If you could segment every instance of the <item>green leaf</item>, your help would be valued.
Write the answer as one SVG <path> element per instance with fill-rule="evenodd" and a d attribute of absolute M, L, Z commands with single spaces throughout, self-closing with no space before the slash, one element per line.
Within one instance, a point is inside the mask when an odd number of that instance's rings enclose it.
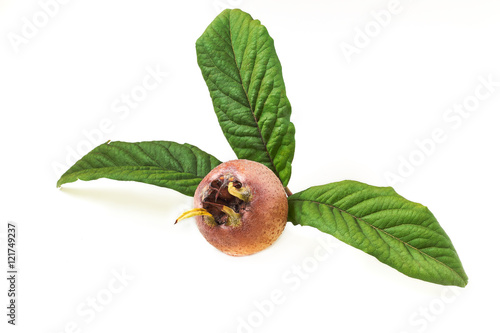
<path fill-rule="evenodd" d="M 193 196 L 198 185 L 205 175 L 222 162 L 209 154 L 192 145 L 165 141 L 156 141 L 133 143 L 121 142 L 117 141 L 105 143 L 95 148 L 72 166 L 57 182 L 57 187 L 80 179 L 86 181 L 102 178 L 125 181 L 136 181 L 172 189 L 189 196 Z"/>
<path fill-rule="evenodd" d="M 468 279 L 451 241 L 428 208 L 420 204 L 406 200 L 389 187 L 376 187 L 353 181 L 344 181 L 320 186 L 312 187 L 289 197 L 289 220 L 296 225 L 312 226 L 375 257 L 382 262 L 411 277 L 439 284 L 464 287 L 467 283 Z"/>
<path fill-rule="evenodd" d="M 219 123 L 229 143 L 239 159 L 247 159 L 262 163 L 269 167 L 281 180 L 286 187 L 291 175 L 291 163 L 294 155 L 295 143 L 294 137 L 295 131 L 294 125 L 290 122 L 291 106 L 286 94 L 281 65 L 276 53 L 273 40 L 269 35 L 266 28 L 248 14 L 237 9 L 231 10 L 227 9 L 216 17 L 196 43 L 198 63 L 208 87 Z"/>

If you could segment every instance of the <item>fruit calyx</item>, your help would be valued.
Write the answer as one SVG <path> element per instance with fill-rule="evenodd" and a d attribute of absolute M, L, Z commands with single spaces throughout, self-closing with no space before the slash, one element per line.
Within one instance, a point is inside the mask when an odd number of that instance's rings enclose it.
<path fill-rule="evenodd" d="M 184 219 L 195 216 L 205 216 L 204 222 L 212 226 L 223 225 L 235 227 L 241 225 L 241 217 L 247 209 L 247 206 L 250 202 L 252 197 L 251 192 L 248 188 L 243 186 L 242 183 L 233 176 L 229 174 L 220 176 L 209 184 L 202 192 L 202 208 L 195 208 L 185 212 L 179 216 L 175 223 Z"/>

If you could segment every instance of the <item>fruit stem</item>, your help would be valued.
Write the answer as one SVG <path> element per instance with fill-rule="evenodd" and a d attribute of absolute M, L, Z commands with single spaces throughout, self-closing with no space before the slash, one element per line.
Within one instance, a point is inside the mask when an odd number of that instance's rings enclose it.
<path fill-rule="evenodd" d="M 292 195 L 293 194 L 288 187 L 285 187 L 285 191 L 288 197 Z"/>

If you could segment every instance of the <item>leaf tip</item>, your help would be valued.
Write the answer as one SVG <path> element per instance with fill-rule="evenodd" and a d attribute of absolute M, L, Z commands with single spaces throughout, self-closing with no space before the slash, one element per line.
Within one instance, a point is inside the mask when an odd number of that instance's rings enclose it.
<path fill-rule="evenodd" d="M 459 285 L 457 286 L 464 288 L 466 287 L 469 281 L 467 274 L 466 276 L 464 271 L 464 275 L 462 278 L 462 283 Z"/>

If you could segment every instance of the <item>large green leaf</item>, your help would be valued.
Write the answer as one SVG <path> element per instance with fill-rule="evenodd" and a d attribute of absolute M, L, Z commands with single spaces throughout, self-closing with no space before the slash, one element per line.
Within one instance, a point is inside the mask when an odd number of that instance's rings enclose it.
<path fill-rule="evenodd" d="M 289 220 L 296 225 L 312 226 L 341 240 L 375 257 L 382 262 L 409 276 L 438 284 L 465 286 L 468 279 L 451 241 L 428 208 L 420 204 L 406 200 L 389 187 L 376 187 L 353 181 L 344 181 L 320 186 L 312 187 L 289 197 Z"/>
<path fill-rule="evenodd" d="M 192 145 L 165 141 L 156 141 L 133 143 L 121 142 L 117 141 L 103 144 L 94 149 L 77 162 L 65 173 L 61 177 L 57 183 L 58 187 L 66 183 L 74 182 L 79 179 L 86 181 L 102 178 L 125 181 L 135 181 L 170 188 L 186 195 L 193 196 L 198 185 L 205 175 L 222 162 L 209 154 Z"/>
<path fill-rule="evenodd" d="M 196 43 L 198 63 L 209 89 L 217 117 L 225 136 L 238 157 L 259 162 L 270 168 L 281 180 L 286 187 L 291 174 L 291 167 L 295 146 L 294 136 L 295 130 L 290 120 L 291 106 L 286 95 L 281 66 L 274 47 L 274 41 L 269 35 L 266 28 L 248 14 L 237 9 L 233 10 L 226 9 L 216 17 Z"/>

